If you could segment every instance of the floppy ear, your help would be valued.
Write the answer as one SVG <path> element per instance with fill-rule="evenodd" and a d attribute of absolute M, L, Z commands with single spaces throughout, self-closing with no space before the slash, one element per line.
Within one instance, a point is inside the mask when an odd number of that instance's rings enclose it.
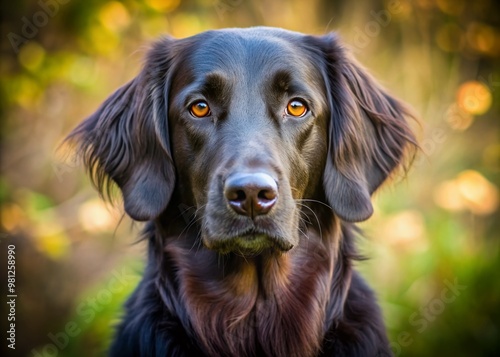
<path fill-rule="evenodd" d="M 397 167 L 404 166 L 407 155 L 414 152 L 416 141 L 406 119 L 412 116 L 402 103 L 389 95 L 339 44 L 338 40 L 333 33 L 320 38 L 325 63 L 324 74 L 330 111 L 328 156 L 323 178 L 326 197 L 334 211 L 341 219 L 354 222 L 366 220 L 373 212 L 371 201 L 371 195 Z"/>
<path fill-rule="evenodd" d="M 148 53 L 143 70 L 136 78 L 119 89 L 106 100 L 97 111 L 80 124 L 65 140 L 78 142 L 79 152 L 92 179 L 101 194 L 109 195 L 111 181 L 116 183 L 122 191 L 125 210 L 133 219 L 141 221 L 153 219 L 165 209 L 170 199 L 175 183 L 175 172 L 170 150 L 167 115 L 167 96 L 169 76 L 169 69 L 172 65 L 171 47 L 174 40 L 165 38 L 155 43 Z"/>

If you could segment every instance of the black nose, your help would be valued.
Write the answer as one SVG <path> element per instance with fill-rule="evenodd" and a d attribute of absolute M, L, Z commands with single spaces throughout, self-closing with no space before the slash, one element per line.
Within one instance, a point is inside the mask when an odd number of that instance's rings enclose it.
<path fill-rule="evenodd" d="M 254 218 L 255 216 L 267 214 L 277 201 L 278 195 L 278 189 L 276 181 L 270 176 L 264 173 L 242 173 L 240 174 L 234 174 L 228 177 L 225 183 L 224 189 L 224 193 L 229 205 L 236 213 Z"/>

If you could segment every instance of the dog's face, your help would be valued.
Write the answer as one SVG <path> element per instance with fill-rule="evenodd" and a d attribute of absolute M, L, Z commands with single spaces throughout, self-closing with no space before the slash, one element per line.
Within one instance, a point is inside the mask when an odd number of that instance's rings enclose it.
<path fill-rule="evenodd" d="M 119 90 L 92 116 L 74 131 L 73 136 L 81 139 L 84 158 L 101 190 L 109 177 L 121 188 L 127 213 L 137 220 L 157 220 L 170 203 L 197 207 L 196 221 L 201 223 L 201 239 L 207 247 L 221 252 L 258 253 L 266 249 L 283 252 L 298 244 L 302 225 L 301 214 L 310 200 L 329 205 L 338 217 L 347 221 L 361 221 L 372 215 L 370 195 L 402 161 L 406 146 L 414 140 L 404 118 L 407 113 L 401 104 L 387 94 L 346 54 L 334 36 L 313 37 L 277 29 L 255 28 L 212 31 L 182 40 L 167 39 L 160 41 L 150 50 L 143 72 L 133 81 Z"/>
<path fill-rule="evenodd" d="M 193 199 L 188 204 L 197 206 L 202 228 L 202 239 L 206 246 L 223 252 L 232 251 L 256 253 L 266 248 L 286 251 L 298 243 L 300 199 L 312 196 L 320 180 L 327 150 L 326 119 L 328 115 L 325 87 L 321 73 L 297 36 L 285 40 L 280 32 L 228 30 L 199 35 L 182 65 L 182 70 L 175 71 L 170 92 L 169 117 L 173 158 L 176 166 L 183 199 Z"/>

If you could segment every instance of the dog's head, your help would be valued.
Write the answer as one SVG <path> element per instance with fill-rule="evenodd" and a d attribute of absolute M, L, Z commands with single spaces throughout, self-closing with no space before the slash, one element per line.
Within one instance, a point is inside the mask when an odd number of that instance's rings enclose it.
<path fill-rule="evenodd" d="M 136 78 L 116 92 L 69 136 L 80 140 L 84 159 L 99 189 L 105 190 L 110 179 L 121 188 L 127 214 L 137 220 L 156 220 L 172 202 L 196 207 L 204 244 L 209 248 L 224 252 L 258 253 L 264 249 L 286 251 L 298 244 L 302 210 L 307 210 L 309 201 L 325 201 L 340 219 L 353 222 L 367 219 L 373 212 L 370 196 L 401 163 L 414 140 L 405 118 L 409 115 L 404 106 L 384 91 L 346 52 L 334 34 L 317 37 L 271 28 L 213 30 L 182 40 L 166 38 L 156 42 L 148 54 L 143 70 Z"/>

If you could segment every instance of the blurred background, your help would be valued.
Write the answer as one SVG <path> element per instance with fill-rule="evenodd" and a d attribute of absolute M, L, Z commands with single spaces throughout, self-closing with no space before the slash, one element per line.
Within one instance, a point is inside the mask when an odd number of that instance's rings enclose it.
<path fill-rule="evenodd" d="M 393 353 L 398 356 L 500 356 L 500 221 L 499 210 L 500 160 L 500 2 L 492 0 L 390 0 L 386 1 L 278 0 L 144 0 L 140 1 L 66 0 L 20 0 L 2 3 L 0 82 L 1 138 L 1 175 L 0 186 L 2 292 L 6 294 L 6 260 L 8 244 L 16 245 L 16 351 L 6 349 L 5 335 L 7 310 L 2 302 L 2 356 L 101 356 L 109 344 L 113 326 L 119 319 L 122 304 L 138 282 L 143 267 L 145 244 L 134 244 L 141 227 L 124 216 L 121 205 L 111 206 L 100 200 L 82 169 L 65 148 L 56 149 L 68 132 L 95 109 L 109 94 L 137 74 L 149 43 L 163 33 L 182 38 L 212 28 L 268 25 L 315 34 L 338 31 L 359 60 L 394 94 L 411 104 L 422 120 L 421 127 L 417 127 L 422 150 L 407 178 L 382 189 L 375 197 L 376 214 L 362 226 L 361 251 L 371 259 L 358 263 L 359 268 L 377 292 L 388 327 Z"/>

